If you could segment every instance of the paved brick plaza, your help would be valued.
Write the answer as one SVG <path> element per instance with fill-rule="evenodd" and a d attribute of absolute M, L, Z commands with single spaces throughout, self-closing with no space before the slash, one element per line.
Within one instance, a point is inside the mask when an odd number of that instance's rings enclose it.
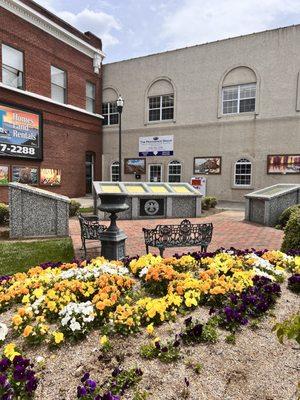
<path fill-rule="evenodd" d="M 220 247 L 230 248 L 231 246 L 242 249 L 247 248 L 265 249 L 279 249 L 281 245 L 283 235 L 282 231 L 267 227 L 262 226 L 244 221 L 244 212 L 238 211 L 225 211 L 202 218 L 194 218 L 189 220 L 195 223 L 213 222 L 214 226 L 213 240 L 208 250 L 214 250 Z M 126 253 L 131 256 L 145 253 L 145 249 L 142 230 L 143 227 L 154 227 L 158 224 L 178 224 L 182 219 L 174 219 L 162 220 L 157 219 L 153 220 L 135 220 L 119 221 L 118 224 L 128 235 Z M 80 228 L 78 220 L 75 218 L 70 220 L 70 230 L 75 250 L 76 257 L 83 257 L 83 252 L 79 250 L 81 249 Z M 91 241 L 87 241 L 88 253 L 88 257 L 99 255 L 99 246 L 97 242 Z M 179 252 L 199 250 L 190 246 L 189 248 L 181 248 L 167 249 L 164 254 L 167 256 Z M 151 248 L 152 253 L 158 253 L 158 250 Z M 109 224 L 106 220 L 105 224 Z"/>

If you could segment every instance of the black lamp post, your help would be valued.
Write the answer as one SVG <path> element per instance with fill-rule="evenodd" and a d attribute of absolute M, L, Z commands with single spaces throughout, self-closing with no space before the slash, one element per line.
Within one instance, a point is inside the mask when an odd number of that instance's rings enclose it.
<path fill-rule="evenodd" d="M 119 182 L 123 181 L 122 180 L 122 147 L 121 128 L 121 116 L 124 104 L 124 101 L 120 95 L 117 101 L 117 108 L 119 115 Z"/>

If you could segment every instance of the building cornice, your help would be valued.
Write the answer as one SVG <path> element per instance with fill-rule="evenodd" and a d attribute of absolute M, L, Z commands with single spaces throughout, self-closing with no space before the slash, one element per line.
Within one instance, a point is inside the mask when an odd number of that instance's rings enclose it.
<path fill-rule="evenodd" d="M 1 88 L 15 92 L 22 95 L 31 97 L 35 99 L 43 101 L 65 108 L 82 113 L 87 114 L 87 115 L 101 119 L 105 119 L 104 118 L 101 114 L 92 113 L 84 109 L 68 104 L 59 103 L 48 97 L 44 96 L 31 92 L 19 89 L 6 85 L 1 82 L 0 83 L 0 88 Z"/>
<path fill-rule="evenodd" d="M 96 56 L 97 57 L 103 59 L 105 55 L 101 50 L 94 47 L 89 44 L 82 39 L 62 27 L 56 23 L 30 7 L 19 0 L 0 0 L 0 6 L 12 13 L 23 19 L 47 33 L 59 40 L 74 48 L 94 60 Z"/>

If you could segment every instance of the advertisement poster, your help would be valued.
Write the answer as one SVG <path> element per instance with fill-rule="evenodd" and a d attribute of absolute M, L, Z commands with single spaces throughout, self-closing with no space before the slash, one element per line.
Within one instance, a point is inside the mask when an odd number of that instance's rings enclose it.
<path fill-rule="evenodd" d="M 146 172 L 146 160 L 145 158 L 141 158 L 133 159 L 125 158 L 124 163 L 124 170 L 125 174 L 145 174 Z"/>
<path fill-rule="evenodd" d="M 59 186 L 61 183 L 61 170 L 57 169 L 48 169 L 42 168 L 40 172 L 40 185 L 45 186 Z"/>
<path fill-rule="evenodd" d="M 40 114 L 19 109 L 0 103 L 0 156 L 20 158 L 37 159 L 42 159 L 42 126 Z"/>
<path fill-rule="evenodd" d="M 34 185 L 38 185 L 38 168 L 34 167 L 14 166 L 12 168 L 12 182 L 16 182 L 25 184 Z"/>
<path fill-rule="evenodd" d="M 194 160 L 194 174 L 220 174 L 221 172 L 221 157 L 195 157 Z"/>
<path fill-rule="evenodd" d="M 206 177 L 192 177 L 191 180 L 191 184 L 195 189 L 199 190 L 200 193 L 204 196 L 206 196 L 206 184 L 207 180 Z"/>
<path fill-rule="evenodd" d="M 172 156 L 174 153 L 174 135 L 166 135 L 164 136 L 159 136 L 139 137 L 139 156 L 147 157 L 148 156 Z"/>
<path fill-rule="evenodd" d="M 296 155 L 269 155 L 268 158 L 268 171 L 266 171 L 270 174 L 299 174 L 300 172 L 300 154 Z"/>
<path fill-rule="evenodd" d="M 7 185 L 9 182 L 9 166 L 1 166 L 0 164 L 0 186 Z"/>

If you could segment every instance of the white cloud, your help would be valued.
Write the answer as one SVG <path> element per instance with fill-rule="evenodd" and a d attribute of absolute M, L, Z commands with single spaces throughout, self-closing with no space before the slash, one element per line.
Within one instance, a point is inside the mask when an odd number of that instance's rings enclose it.
<path fill-rule="evenodd" d="M 121 26 L 115 17 L 107 13 L 100 11 L 94 11 L 86 8 L 79 12 L 78 13 L 69 11 L 58 11 L 57 9 L 56 0 L 39 0 L 38 2 L 43 6 L 65 21 L 69 23 L 78 29 L 83 32 L 90 31 L 102 39 L 104 49 L 119 43 L 118 39 L 113 32 L 121 30 Z"/>
<path fill-rule="evenodd" d="M 120 30 L 121 28 L 119 23 L 113 16 L 103 12 L 98 12 L 87 9 L 85 9 L 77 14 L 67 11 L 62 11 L 57 13 L 58 16 L 64 20 L 77 28 L 82 31 L 86 31 L 88 30 L 97 35 L 102 39 L 104 48 L 106 48 L 119 43 L 119 39 L 111 33 L 114 30 Z"/>
<path fill-rule="evenodd" d="M 184 0 L 180 7 L 170 14 L 165 16 L 162 28 L 161 35 L 162 40 L 166 40 L 168 48 L 182 47 L 191 45 L 254 32 L 276 27 L 280 24 L 290 24 L 291 17 L 295 21 L 298 13 L 298 21 L 300 16 L 300 0 Z"/>

